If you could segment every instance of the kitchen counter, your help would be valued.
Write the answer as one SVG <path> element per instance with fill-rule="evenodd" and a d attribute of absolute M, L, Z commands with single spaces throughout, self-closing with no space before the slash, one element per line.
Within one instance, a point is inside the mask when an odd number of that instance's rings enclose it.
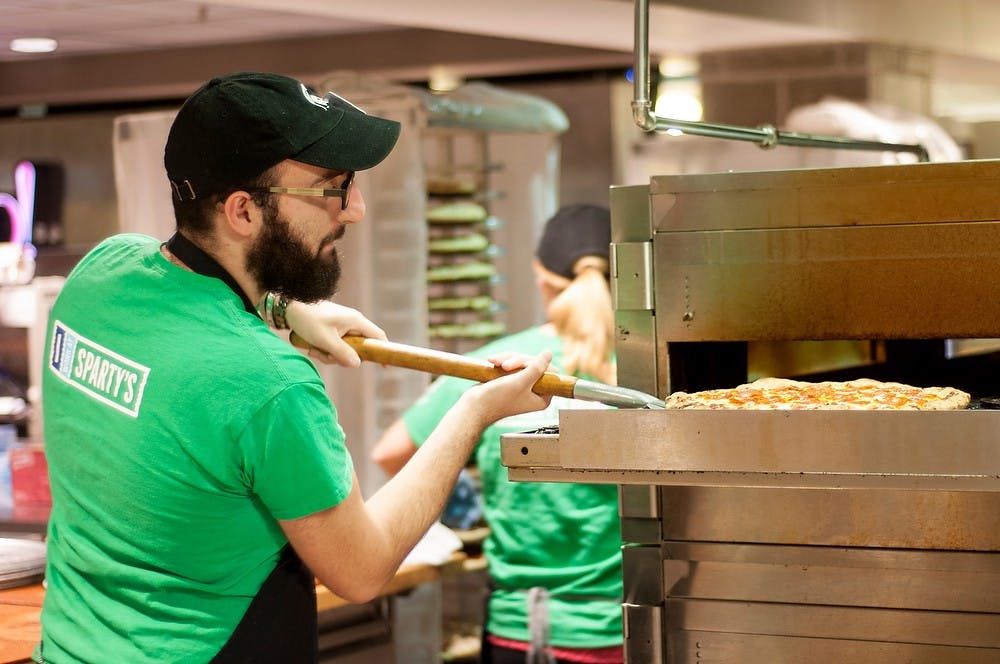
<path fill-rule="evenodd" d="M 29 662 L 31 653 L 40 636 L 39 618 L 45 591 L 40 583 L 28 586 L 0 591 L 0 663 Z"/>
<path fill-rule="evenodd" d="M 40 636 L 39 618 L 45 591 L 40 583 L 30 586 L 0 591 L 0 664 L 11 664 L 29 662 L 31 653 Z M 486 565 L 482 557 L 472 558 L 462 552 L 455 552 L 448 561 L 438 566 L 422 564 L 402 566 L 381 592 L 379 596 L 388 596 L 404 592 L 419 585 L 439 580 L 444 577 L 481 569 Z M 321 612 L 346 606 L 350 603 L 332 592 L 324 586 L 317 583 L 317 609 Z"/>

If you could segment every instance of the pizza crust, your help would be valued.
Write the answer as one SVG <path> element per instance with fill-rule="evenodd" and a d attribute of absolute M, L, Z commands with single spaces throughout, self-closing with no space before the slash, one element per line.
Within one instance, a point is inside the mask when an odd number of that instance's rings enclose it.
<path fill-rule="evenodd" d="M 664 401 L 667 409 L 753 409 L 776 410 L 952 410 L 967 408 L 971 395 L 955 388 L 945 387 L 931 387 L 921 388 L 894 382 L 883 382 L 865 378 L 842 382 L 829 381 L 812 383 L 781 378 L 763 378 L 753 382 L 728 389 L 707 390 L 693 393 L 675 392 Z"/>

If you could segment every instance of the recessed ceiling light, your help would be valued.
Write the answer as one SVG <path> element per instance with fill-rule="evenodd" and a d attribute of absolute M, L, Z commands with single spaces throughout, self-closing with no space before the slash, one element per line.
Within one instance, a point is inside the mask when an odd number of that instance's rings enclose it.
<path fill-rule="evenodd" d="M 46 53 L 55 51 L 59 45 L 56 40 L 48 38 L 17 38 L 10 41 L 9 47 L 11 51 L 23 53 Z"/>

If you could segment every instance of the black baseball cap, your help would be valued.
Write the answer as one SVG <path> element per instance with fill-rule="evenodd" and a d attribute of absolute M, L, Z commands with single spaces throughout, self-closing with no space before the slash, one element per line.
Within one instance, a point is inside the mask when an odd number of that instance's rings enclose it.
<path fill-rule="evenodd" d="M 272 73 L 240 72 L 213 78 L 198 89 L 181 107 L 170 129 L 164 153 L 164 164 L 175 196 L 184 201 L 222 192 L 252 179 L 283 160 L 290 159 L 332 170 L 353 171 L 368 169 L 382 161 L 394 147 L 400 132 L 399 122 L 369 115 L 334 93 L 318 95 L 304 84 L 292 78 Z"/>
<path fill-rule="evenodd" d="M 595 256 L 608 259 L 610 252 L 611 231 L 610 212 L 607 208 L 590 204 L 571 204 L 560 208 L 547 222 L 536 250 L 536 256 L 541 265 L 550 272 L 572 280 L 575 276 L 573 268 L 578 260 L 586 256 Z"/>

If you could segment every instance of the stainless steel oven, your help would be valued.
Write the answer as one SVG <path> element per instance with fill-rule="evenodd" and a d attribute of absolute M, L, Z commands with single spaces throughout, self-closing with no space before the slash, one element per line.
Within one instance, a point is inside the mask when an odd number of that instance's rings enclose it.
<path fill-rule="evenodd" d="M 504 437 L 502 452 L 512 480 L 523 481 L 607 482 L 620 485 L 626 658 L 627 662 L 1000 662 L 1000 410 L 971 409 L 960 411 L 563 411 L 558 432 L 530 432 Z M 620 384 L 664 396 L 678 389 L 732 386 L 747 379 L 747 349 L 751 344 L 807 340 L 859 340 L 880 348 L 859 371 L 951 380 L 956 360 L 978 391 L 1000 383 L 991 353 L 935 354 L 950 341 L 1000 338 L 1000 161 L 651 177 L 649 185 L 612 188 L 613 276 Z"/>

